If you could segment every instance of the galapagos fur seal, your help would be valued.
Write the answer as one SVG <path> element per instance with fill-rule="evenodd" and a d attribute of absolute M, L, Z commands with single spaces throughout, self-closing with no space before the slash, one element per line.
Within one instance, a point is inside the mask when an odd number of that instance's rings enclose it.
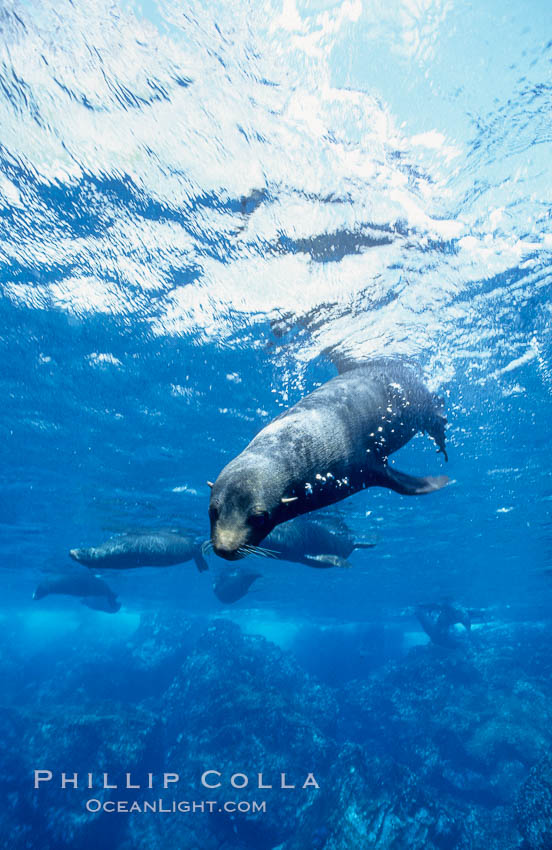
<path fill-rule="evenodd" d="M 39 583 L 33 595 L 33 600 L 39 600 L 50 594 L 68 595 L 80 597 L 82 602 L 91 608 L 113 613 L 119 610 L 121 606 L 116 595 L 106 582 L 86 572 L 76 574 L 60 576 L 56 578 L 47 579 Z"/>
<path fill-rule="evenodd" d="M 304 517 L 297 517 L 273 529 L 265 539 L 260 554 L 266 549 L 269 556 L 282 560 L 294 562 L 317 568 L 334 567 L 351 567 L 347 559 L 355 549 L 372 548 L 377 544 L 371 541 L 355 540 L 346 524 L 339 519 L 326 517 L 322 519 L 308 519 Z"/>
<path fill-rule="evenodd" d="M 415 613 L 423 629 L 434 644 L 447 647 L 455 646 L 471 629 L 471 617 L 469 611 L 462 606 L 449 602 L 421 604 L 416 607 Z"/>
<path fill-rule="evenodd" d="M 104 543 L 96 547 L 71 549 L 69 553 L 74 560 L 89 567 L 97 569 L 130 569 L 142 567 L 164 567 L 179 564 L 193 559 L 200 572 L 207 570 L 208 566 L 202 554 L 201 545 L 195 538 L 171 531 L 154 531 L 135 534 L 129 533 L 110 538 Z"/>
<path fill-rule="evenodd" d="M 226 604 L 234 603 L 246 595 L 254 581 L 262 575 L 262 574 L 246 567 L 233 567 L 229 566 L 222 569 L 216 579 L 213 585 L 213 589 L 215 594 L 220 601 Z"/>
<path fill-rule="evenodd" d="M 406 495 L 421 495 L 440 489 L 449 481 L 446 476 L 413 477 L 387 465 L 389 456 L 400 449 L 419 431 L 427 432 L 447 459 L 445 444 L 445 418 L 442 400 L 428 390 L 413 367 L 401 361 L 382 358 L 345 370 L 280 415 L 262 429 L 243 451 L 226 465 L 212 486 L 209 508 L 212 546 L 216 554 L 229 560 L 241 558 L 264 539 L 274 527 L 296 516 L 333 504 L 367 487 L 382 486 Z"/>

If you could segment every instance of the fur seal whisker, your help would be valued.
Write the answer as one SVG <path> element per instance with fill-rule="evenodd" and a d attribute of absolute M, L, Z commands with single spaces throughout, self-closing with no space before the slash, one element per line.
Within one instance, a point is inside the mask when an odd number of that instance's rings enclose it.
<path fill-rule="evenodd" d="M 262 555 L 263 556 L 269 558 L 276 558 L 278 553 L 273 550 L 266 549 L 262 547 L 256 547 L 255 551 Z"/>
<path fill-rule="evenodd" d="M 258 557 L 275 558 L 277 557 L 277 553 L 273 550 L 265 549 L 264 547 L 254 546 L 250 544 L 246 544 L 244 548 L 245 548 L 252 554 Z"/>

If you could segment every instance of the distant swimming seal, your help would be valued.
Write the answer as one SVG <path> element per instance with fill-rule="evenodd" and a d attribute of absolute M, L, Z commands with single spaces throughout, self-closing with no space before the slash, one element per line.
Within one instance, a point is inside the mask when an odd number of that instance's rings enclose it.
<path fill-rule="evenodd" d="M 263 574 L 250 569 L 246 567 L 225 567 L 220 572 L 213 586 L 214 593 L 220 601 L 226 604 L 235 602 L 246 595 L 253 582 Z"/>
<path fill-rule="evenodd" d="M 163 567 L 179 564 L 194 559 L 199 572 L 207 570 L 208 566 L 201 552 L 201 545 L 192 537 L 169 531 L 156 531 L 136 534 L 125 534 L 111 538 L 97 547 L 72 549 L 69 554 L 75 561 L 96 569 L 129 569 L 148 566 Z"/>
<path fill-rule="evenodd" d="M 471 618 L 469 612 L 462 606 L 448 602 L 443 603 L 432 603 L 419 605 L 415 612 L 418 619 L 424 630 L 434 644 L 449 647 L 457 644 L 471 629 Z"/>
<path fill-rule="evenodd" d="M 440 489 L 449 481 L 446 476 L 416 478 L 388 466 L 388 457 L 402 447 L 419 431 L 425 431 L 433 437 L 446 460 L 445 439 L 446 420 L 440 400 L 426 388 L 413 368 L 397 361 L 377 360 L 346 371 L 320 387 L 263 428 L 242 452 L 225 466 L 212 486 L 209 509 L 212 545 L 216 554 L 229 560 L 238 559 L 263 540 L 275 526 L 294 517 L 334 503 L 367 487 L 382 486 L 407 495 L 425 494 Z"/>
<path fill-rule="evenodd" d="M 321 568 L 328 567 L 351 567 L 347 559 L 355 549 L 375 547 L 375 542 L 355 540 L 346 524 L 342 521 L 334 518 L 309 519 L 298 517 L 274 528 L 263 542 L 263 548 L 258 550 L 261 555 L 266 548 L 269 555 L 278 559 L 304 564 L 308 566 Z"/>
<path fill-rule="evenodd" d="M 48 595 L 56 594 L 80 597 L 82 602 L 89 607 L 113 613 L 119 610 L 121 606 L 117 599 L 116 595 L 108 585 L 103 580 L 84 572 L 73 575 L 65 575 L 42 581 L 37 587 L 33 595 L 33 600 L 39 600 Z"/>

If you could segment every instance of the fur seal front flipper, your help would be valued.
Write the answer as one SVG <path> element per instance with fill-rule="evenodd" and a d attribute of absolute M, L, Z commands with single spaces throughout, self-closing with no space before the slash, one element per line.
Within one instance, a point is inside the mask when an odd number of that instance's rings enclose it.
<path fill-rule="evenodd" d="M 194 561 L 199 572 L 208 571 L 208 565 L 205 559 L 202 554 L 201 547 L 196 547 L 193 552 L 192 557 Z"/>
<path fill-rule="evenodd" d="M 379 468 L 375 473 L 378 485 L 388 488 L 400 494 L 407 495 L 420 495 L 429 493 L 441 489 L 448 483 L 449 479 L 447 476 L 431 476 L 417 477 L 409 475 L 386 465 Z"/>

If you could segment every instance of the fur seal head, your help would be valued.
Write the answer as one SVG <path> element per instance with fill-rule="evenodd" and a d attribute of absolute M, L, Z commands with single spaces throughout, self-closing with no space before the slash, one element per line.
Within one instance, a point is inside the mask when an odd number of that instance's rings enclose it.
<path fill-rule="evenodd" d="M 264 459 L 250 454 L 248 458 L 240 456 L 229 463 L 222 471 L 213 485 L 209 507 L 212 547 L 217 555 L 228 560 L 237 560 L 253 552 L 258 545 L 281 520 L 279 516 L 282 507 L 281 496 L 277 486 L 272 485 L 269 465 Z"/>

